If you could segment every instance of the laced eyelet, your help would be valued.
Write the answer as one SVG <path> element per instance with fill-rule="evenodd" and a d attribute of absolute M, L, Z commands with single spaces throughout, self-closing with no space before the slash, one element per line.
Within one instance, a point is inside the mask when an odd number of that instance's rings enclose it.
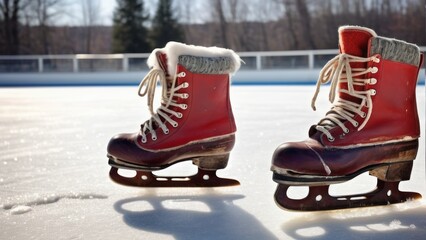
<path fill-rule="evenodd" d="M 156 136 L 152 136 L 151 138 L 154 142 L 155 140 L 156 142 L 157 138 Z"/>
<path fill-rule="evenodd" d="M 372 96 L 373 94 L 373 96 L 377 94 L 375 93 L 377 93 L 375 89 L 371 89 L 370 91 Z"/>
<path fill-rule="evenodd" d="M 364 118 L 368 115 L 364 112 L 361 113 L 363 114 L 359 115 L 363 118 Z"/>
<path fill-rule="evenodd" d="M 344 128 L 344 133 L 349 133 L 349 129 L 347 127 L 345 130 Z"/>
<path fill-rule="evenodd" d="M 169 130 L 167 129 L 162 131 L 164 132 L 163 133 L 167 135 L 168 133 L 169 135 Z"/>
<path fill-rule="evenodd" d="M 332 138 L 327 137 L 327 138 L 330 142 L 334 142 L 335 138 L 332 137 Z"/>
<path fill-rule="evenodd" d="M 380 62 L 380 58 L 378 57 L 374 57 L 373 60 L 375 63 L 379 63 Z"/>
<path fill-rule="evenodd" d="M 182 88 L 188 88 L 189 87 L 189 83 L 188 82 L 184 82 L 182 85 Z"/>
<path fill-rule="evenodd" d="M 375 78 L 370 78 L 369 83 L 371 85 L 373 85 L 377 83 L 377 79 Z"/>
<path fill-rule="evenodd" d="M 177 76 L 177 77 L 181 77 L 182 78 L 186 76 L 186 73 L 184 72 L 180 72 Z"/>
<path fill-rule="evenodd" d="M 356 121 L 353 125 L 356 127 L 358 127 L 359 123 L 357 122 Z"/>
<path fill-rule="evenodd" d="M 188 105 L 186 104 L 182 104 L 180 105 L 181 109 L 185 109 L 184 110 L 188 108 Z"/>
<path fill-rule="evenodd" d="M 378 68 L 376 67 L 372 67 L 370 71 L 370 72 L 374 74 L 378 72 Z"/>
<path fill-rule="evenodd" d="M 178 127 L 179 124 L 178 123 L 174 123 L 171 125 L 175 128 Z"/>
<path fill-rule="evenodd" d="M 189 98 L 189 94 L 185 93 L 184 93 L 182 98 L 186 99 Z"/>
<path fill-rule="evenodd" d="M 182 113 L 178 113 L 177 116 L 178 118 L 182 118 L 183 116 L 183 114 Z"/>
<path fill-rule="evenodd" d="M 142 143 L 146 143 L 147 141 L 147 139 L 146 138 L 142 138 L 141 141 Z"/>

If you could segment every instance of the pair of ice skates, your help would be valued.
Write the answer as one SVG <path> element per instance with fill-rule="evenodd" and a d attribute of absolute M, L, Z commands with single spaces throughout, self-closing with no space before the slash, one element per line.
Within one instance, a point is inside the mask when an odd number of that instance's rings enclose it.
<path fill-rule="evenodd" d="M 398 190 L 399 181 L 409 180 L 413 162 L 417 154 L 420 131 L 415 94 L 418 72 L 424 59 L 417 46 L 401 41 L 377 36 L 373 30 L 361 27 L 346 26 L 339 28 L 339 40 L 340 54 L 328 62 L 321 71 L 312 105 L 315 110 L 315 100 L 321 84 L 331 82 L 330 100 L 334 105 L 323 119 L 309 129 L 309 138 L 305 141 L 284 143 L 277 148 L 273 155 L 272 163 L 273 179 L 278 185 L 275 195 L 276 203 L 284 208 L 296 210 L 321 210 L 380 205 L 402 202 L 421 197 L 419 193 L 403 192 Z M 226 167 L 230 153 L 234 145 L 236 128 L 229 97 L 230 76 L 240 68 L 240 58 L 232 50 L 213 47 L 207 48 L 170 42 L 164 48 L 154 50 L 147 61 L 151 70 L 140 84 L 139 95 L 147 97 L 151 118 L 142 124 L 139 132 L 130 134 L 119 134 L 111 139 L 108 146 L 109 163 L 112 167 L 110 173 L 112 180 L 123 185 L 146 187 L 209 187 L 239 185 L 237 180 L 217 178 L 216 171 Z M 349 196 L 331 196 L 328 191 L 329 185 L 347 181 L 366 171 L 378 178 L 377 189 L 369 193 Z M 199 169 L 198 173 L 188 177 L 161 177 L 151 173 L 179 162 L 191 160 Z M 286 193 L 290 186 L 309 186 L 309 194 L 303 199 L 290 199 Z M 163 87 L 161 105 L 154 113 L 153 104 L 155 90 L 158 80 Z M 137 170 L 136 176 L 129 178 L 118 174 L 118 168 Z"/>

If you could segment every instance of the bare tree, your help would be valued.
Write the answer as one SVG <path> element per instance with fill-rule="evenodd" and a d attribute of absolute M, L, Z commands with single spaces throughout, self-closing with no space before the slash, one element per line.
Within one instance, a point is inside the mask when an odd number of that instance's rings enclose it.
<path fill-rule="evenodd" d="M 49 37 L 50 39 L 49 33 L 50 33 L 49 29 L 52 23 L 53 19 L 61 13 L 58 7 L 64 0 L 34 0 L 30 1 L 28 10 L 33 17 L 35 23 L 39 29 L 38 33 L 39 35 L 39 40 L 41 44 L 41 52 L 44 54 L 50 54 L 50 44 Z"/>
<path fill-rule="evenodd" d="M 19 19 L 20 4 L 20 0 L 15 0 L 11 1 L 7 0 L 3 0 L 0 4 L 0 8 L 1 14 L 0 21 L 2 29 L 0 33 L 1 39 L 5 39 L 2 42 L 0 39 L 0 43 L 4 46 L 0 51 L 6 54 L 19 54 L 19 35 L 18 31 Z"/>
<path fill-rule="evenodd" d="M 99 20 L 99 14 L 100 4 L 99 0 L 92 0 L 88 1 L 86 0 L 81 0 L 82 11 L 83 15 L 83 26 L 85 26 L 85 39 L 85 52 L 89 54 L 91 53 L 92 46 L 92 42 L 93 38 L 92 37 L 94 29 L 94 27 L 97 23 Z"/>
<path fill-rule="evenodd" d="M 177 19 L 185 30 L 185 43 L 208 46 L 215 45 L 231 48 L 237 51 L 259 51 L 334 48 L 338 47 L 338 27 L 344 25 L 358 25 L 372 28 L 380 35 L 401 39 L 424 46 L 426 42 L 425 0 L 300 0 L 212 0 L 208 1 L 190 0 L 180 0 L 173 3 L 173 12 L 180 14 Z M 77 5 L 68 0 L 0 0 L 0 54 L 55 54 L 85 52 L 90 53 L 109 53 L 112 45 L 112 27 L 104 26 L 97 26 L 101 17 L 98 10 L 103 1 L 97 0 L 79 0 Z M 70 15 L 75 18 L 82 12 L 82 18 L 74 21 L 81 26 L 60 26 L 56 20 L 63 20 L 59 14 Z M 62 10 L 68 4 L 78 7 L 78 11 L 71 12 Z M 158 0 L 143 0 L 151 7 L 156 6 Z M 140 46 L 141 40 L 130 40 L 127 36 L 125 39 Z M 147 18 L 144 26 L 154 28 Z"/>
<path fill-rule="evenodd" d="M 316 47 L 314 40 L 314 37 L 310 34 L 312 34 L 311 25 L 311 15 L 309 11 L 308 10 L 307 4 L 305 0 L 297 0 L 296 2 L 295 0 L 296 7 L 299 14 L 299 23 L 300 21 L 302 35 L 304 39 L 307 44 L 307 48 L 310 49 L 315 49 Z"/>
<path fill-rule="evenodd" d="M 291 43 L 291 48 L 296 49 L 300 48 L 299 47 L 299 42 L 297 38 L 295 22 L 296 22 L 294 14 L 296 12 L 294 4 L 295 3 L 291 0 L 282 0 L 285 7 L 285 20 L 287 21 L 288 25 L 288 32 L 290 36 L 290 39 L 288 39 Z"/>
<path fill-rule="evenodd" d="M 215 0 L 214 2 L 214 6 L 215 12 L 217 15 L 219 19 L 219 28 L 220 30 L 222 43 L 224 48 L 229 48 L 228 38 L 227 33 L 227 22 L 225 18 L 225 15 L 224 8 L 222 0 Z"/>

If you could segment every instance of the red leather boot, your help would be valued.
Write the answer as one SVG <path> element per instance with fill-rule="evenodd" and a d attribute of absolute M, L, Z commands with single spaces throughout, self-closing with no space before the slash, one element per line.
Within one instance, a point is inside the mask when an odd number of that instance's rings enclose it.
<path fill-rule="evenodd" d="M 309 138 L 305 141 L 284 143 L 278 147 L 274 153 L 272 161 L 273 180 L 279 184 L 275 196 L 277 204 L 287 209 L 302 210 L 321 210 L 380 205 L 402 202 L 410 198 L 420 198 L 420 194 L 400 192 L 397 187 L 400 181 L 409 180 L 413 162 L 416 157 L 420 132 L 415 93 L 418 74 L 423 58 L 417 46 L 399 40 L 380 37 L 371 29 L 352 26 L 339 27 L 339 38 L 340 54 L 328 62 L 321 71 L 312 105 L 315 110 L 315 100 L 321 84 L 331 82 L 330 99 L 333 106 L 323 119 L 309 129 Z M 330 196 L 328 191 L 329 185 L 347 181 L 366 171 L 378 179 L 377 189 L 369 193 L 350 196 Z M 292 199 L 287 196 L 288 187 L 297 185 L 310 186 L 309 195 L 303 199 Z"/>
<path fill-rule="evenodd" d="M 234 145 L 236 128 L 231 106 L 229 93 L 230 83 L 230 75 L 238 70 L 240 66 L 240 58 L 232 50 L 214 47 L 206 47 L 194 46 L 170 41 L 164 48 L 154 50 L 149 57 L 148 62 L 151 70 L 141 83 L 139 87 L 139 94 L 147 97 L 151 118 L 142 124 L 139 132 L 127 134 L 120 134 L 113 137 L 108 144 L 108 156 L 111 167 L 110 176 L 115 182 L 126 185 L 148 187 L 187 187 L 210 186 L 224 186 L 240 184 L 235 180 L 218 178 L 215 173 L 218 169 L 225 168 L 231 151 Z M 196 175 L 187 177 L 158 177 L 151 172 L 162 169 L 179 162 L 190 160 L 199 167 L 199 171 Z M 158 81 L 162 86 L 162 98 L 160 107 L 154 112 L 153 103 L 156 86 Z M 136 176 L 131 178 L 125 177 L 118 173 L 118 168 L 122 168 L 136 170 Z"/>

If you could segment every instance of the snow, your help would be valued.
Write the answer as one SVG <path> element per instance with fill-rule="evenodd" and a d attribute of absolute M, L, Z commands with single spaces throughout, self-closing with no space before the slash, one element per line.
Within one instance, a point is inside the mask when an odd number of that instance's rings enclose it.
<path fill-rule="evenodd" d="M 273 196 L 276 186 L 269 169 L 273 151 L 281 142 L 305 139 L 310 125 L 317 122 L 329 108 L 327 101 L 328 87 L 322 88 L 317 103 L 317 112 L 310 110 L 310 102 L 315 86 L 232 86 L 231 97 L 238 129 L 237 141 L 227 168 L 218 172 L 219 176 L 238 179 L 242 186 L 219 188 L 170 189 L 146 189 L 120 186 L 109 179 L 105 145 L 115 133 L 137 131 L 139 126 L 148 116 L 145 101 L 137 96 L 137 87 L 68 87 L 0 88 L 0 227 L 0 239 L 367 239 L 423 239 L 426 234 L 426 205 L 424 200 L 410 201 L 406 203 L 387 206 L 320 212 L 298 212 L 283 210 L 275 205 Z M 425 139 L 421 137 L 418 156 L 415 161 L 411 181 L 401 182 L 401 189 L 419 192 L 425 196 Z M 366 192 L 375 186 L 375 179 L 364 174 L 349 182 L 332 186 L 330 191 L 335 194 L 344 194 Z M 159 174 L 187 175 L 195 172 L 197 168 L 188 161 L 163 170 Z M 421 120 L 422 136 L 425 131 L 425 86 L 417 87 L 418 110 Z M 299 197 L 307 192 L 306 186 L 290 190 L 290 194 Z"/>

